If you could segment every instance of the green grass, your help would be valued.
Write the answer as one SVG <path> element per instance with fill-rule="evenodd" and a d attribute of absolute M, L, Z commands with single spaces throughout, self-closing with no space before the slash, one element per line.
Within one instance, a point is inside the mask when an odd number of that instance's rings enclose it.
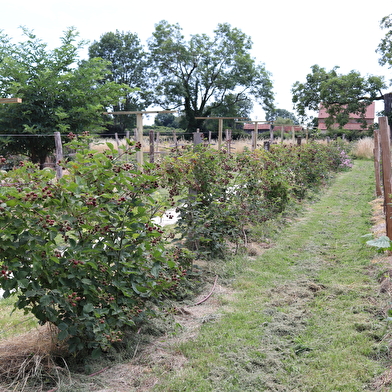
<path fill-rule="evenodd" d="M 16 336 L 29 331 L 33 328 L 37 326 L 37 322 L 34 316 L 30 315 L 25 315 L 23 311 L 19 310 L 14 310 L 14 306 L 15 298 L 12 296 L 6 299 L 0 299 L 0 345 L 3 340 L 11 337 Z"/>
<path fill-rule="evenodd" d="M 339 175 L 318 201 L 312 204 L 302 218 L 280 233 L 275 245 L 253 261 L 244 261 L 243 270 L 234 283 L 236 297 L 230 304 L 230 310 L 220 318 L 204 325 L 198 337 L 172 348 L 188 358 L 186 365 L 167 378 L 163 373 L 155 391 L 319 391 L 373 391 L 372 381 L 386 369 L 388 360 L 382 352 L 385 343 L 380 342 L 387 330 L 386 320 L 379 313 L 389 300 L 379 295 L 377 277 L 380 271 L 370 261 L 374 251 L 361 244 L 360 237 L 370 231 L 370 201 L 373 195 L 372 161 L 358 161 L 352 171 Z"/>

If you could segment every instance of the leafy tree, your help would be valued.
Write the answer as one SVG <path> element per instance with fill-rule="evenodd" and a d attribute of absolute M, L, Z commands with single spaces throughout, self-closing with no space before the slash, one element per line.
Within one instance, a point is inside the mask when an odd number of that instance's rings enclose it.
<path fill-rule="evenodd" d="M 203 117 L 211 115 L 214 110 L 225 105 L 228 95 L 233 104 L 249 101 L 252 96 L 261 103 L 266 111 L 272 110 L 273 106 L 272 84 L 269 73 L 262 64 L 257 64 L 250 54 L 252 42 L 242 31 L 227 24 L 219 24 L 212 38 L 204 34 L 193 35 L 186 41 L 178 24 L 172 25 L 165 21 L 161 21 L 156 26 L 149 44 L 152 65 L 155 71 L 154 82 L 156 93 L 156 104 L 166 108 L 178 108 L 183 107 L 187 123 L 188 130 L 194 130 L 202 127 L 202 120 L 196 120 L 195 117 Z"/>
<path fill-rule="evenodd" d="M 101 59 L 94 59 L 78 62 L 78 50 L 85 45 L 84 41 L 76 42 L 78 35 L 74 28 L 68 29 L 61 38 L 61 47 L 51 50 L 29 30 L 22 28 L 26 40 L 18 44 L 12 44 L 8 37 L 2 37 L 4 43 L 0 60 L 0 96 L 6 97 L 11 96 L 22 98 L 23 104 L 7 105 L 0 105 L 0 134 L 19 134 L 16 138 L 0 139 L 0 154 L 22 154 L 27 156 L 35 163 L 43 164 L 54 148 L 53 131 L 80 133 L 84 131 L 100 130 L 105 120 L 101 113 L 109 106 L 117 102 L 119 97 L 127 95 L 128 87 L 111 82 L 102 83 L 108 73 L 108 62 Z"/>
<path fill-rule="evenodd" d="M 285 109 L 275 109 L 267 118 L 268 121 L 274 121 L 275 124 L 293 124 L 297 125 L 299 124 L 298 120 L 294 114 Z"/>
<path fill-rule="evenodd" d="M 236 96 L 233 94 L 229 94 L 224 97 L 223 104 L 217 107 L 212 107 L 210 115 L 212 117 L 248 117 L 249 119 L 253 106 L 252 99 L 236 100 Z M 224 129 L 232 129 L 232 138 L 236 139 L 240 137 L 244 134 L 243 127 L 243 123 L 238 123 L 233 119 L 224 119 Z M 218 135 L 218 120 L 212 121 L 206 121 L 204 127 L 209 131 L 213 131 L 213 136 L 215 139 Z"/>
<path fill-rule="evenodd" d="M 274 122 L 275 125 L 294 125 L 294 124 L 293 120 L 289 118 L 277 117 L 276 118 Z"/>
<path fill-rule="evenodd" d="M 337 72 L 339 67 L 335 66 L 332 70 L 328 71 L 324 68 L 314 64 L 311 68 L 312 72 L 306 76 L 306 82 L 302 83 L 298 82 L 294 83 L 292 90 L 293 96 L 292 100 L 295 108 L 302 119 L 306 119 L 307 115 L 306 110 L 318 111 L 321 103 L 327 111 L 330 117 L 326 119 L 327 128 L 337 123 L 342 127 L 349 122 L 349 113 L 359 114 L 365 127 L 366 123 L 364 117 L 367 106 L 376 100 L 380 100 L 384 98 L 381 89 L 386 88 L 383 78 L 378 76 L 362 76 L 358 71 L 352 71 L 345 75 Z"/>
<path fill-rule="evenodd" d="M 158 126 L 171 127 L 175 128 L 178 124 L 177 123 L 177 118 L 171 113 L 158 113 L 155 118 L 154 120 L 154 124 Z"/>
<path fill-rule="evenodd" d="M 147 55 L 143 47 L 137 34 L 120 32 L 117 29 L 116 32 L 109 32 L 102 35 L 99 41 L 95 41 L 89 48 L 89 55 L 90 59 L 98 57 L 110 61 L 109 68 L 111 72 L 105 80 L 121 84 L 125 84 L 132 88 L 127 95 L 114 106 L 113 110 L 118 111 L 123 110 L 128 111 L 143 110 L 151 103 L 151 93 L 149 90 L 148 67 Z M 114 117 L 116 131 L 123 131 L 127 128 L 134 128 L 136 124 L 136 116 L 116 116 Z"/>

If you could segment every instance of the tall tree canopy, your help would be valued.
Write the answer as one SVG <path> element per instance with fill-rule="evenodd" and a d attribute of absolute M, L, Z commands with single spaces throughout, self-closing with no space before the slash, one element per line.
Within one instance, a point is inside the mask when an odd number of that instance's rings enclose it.
<path fill-rule="evenodd" d="M 338 67 L 334 67 L 330 72 L 317 65 L 315 65 L 311 68 L 312 72 L 308 74 L 304 83 L 296 82 L 293 86 L 292 90 L 294 107 L 302 118 L 306 118 L 306 109 L 317 111 L 321 102 L 329 113 L 329 117 L 326 122 L 328 126 L 337 123 L 343 126 L 348 122 L 349 117 L 349 113 L 356 113 L 363 117 L 367 106 L 374 101 L 379 100 L 384 100 L 384 115 L 388 115 L 391 124 L 392 114 L 392 101 L 390 93 L 385 94 L 381 91 L 387 88 L 384 78 L 380 76 L 361 76 L 360 72 L 352 71 L 345 75 L 337 73 Z M 382 19 L 380 23 L 381 29 L 386 30 L 385 35 L 376 49 L 376 52 L 380 55 L 379 64 L 388 66 L 388 68 L 392 68 L 392 13 Z M 389 83 L 392 84 L 392 78 Z"/>
<path fill-rule="evenodd" d="M 78 33 L 70 27 L 61 38 L 61 46 L 52 51 L 30 31 L 24 29 L 25 42 L 13 45 L 8 37 L 2 36 L 2 46 L 0 50 L 0 97 L 21 97 L 24 103 L 11 105 L 0 105 L 0 134 L 18 134 L 19 137 L 0 138 L 0 154 L 9 153 L 28 155 L 33 162 L 43 164 L 47 156 L 54 150 L 53 131 L 80 133 L 84 131 L 95 131 L 102 127 L 105 120 L 102 113 L 107 107 L 117 103 L 120 97 L 125 97 L 129 90 L 127 86 L 111 82 L 102 83 L 109 73 L 107 60 L 95 59 L 78 62 L 78 51 L 85 43 L 77 41 Z"/>
<path fill-rule="evenodd" d="M 275 124 L 293 124 L 297 125 L 299 124 L 298 120 L 295 115 L 295 114 L 285 109 L 280 109 L 278 108 L 273 110 L 266 119 L 268 121 L 274 121 Z"/>
<path fill-rule="evenodd" d="M 117 29 L 116 32 L 109 32 L 102 35 L 99 41 L 95 41 L 89 48 L 89 55 L 90 59 L 98 57 L 110 61 L 109 68 L 111 72 L 108 76 L 108 80 L 117 83 L 127 85 L 133 89 L 126 96 L 124 100 L 120 100 L 114 107 L 113 110 L 118 111 L 123 110 L 128 111 L 143 110 L 151 104 L 151 92 L 149 88 L 148 61 L 147 54 L 144 49 L 137 34 L 120 32 Z M 126 127 L 127 129 L 135 127 L 136 121 L 136 116 L 115 116 L 117 130 L 124 131 Z"/>
<path fill-rule="evenodd" d="M 152 66 L 155 71 L 154 80 L 156 95 L 155 103 L 165 108 L 184 108 L 184 113 L 188 123 L 188 130 L 194 130 L 202 127 L 202 121 L 194 118 L 209 116 L 215 109 L 224 105 L 230 95 L 230 103 L 250 102 L 250 97 L 254 97 L 262 105 L 266 112 L 272 110 L 273 106 L 272 84 L 269 73 L 262 64 L 257 64 L 250 54 L 252 43 L 249 37 L 237 28 L 233 28 L 228 24 L 219 24 L 212 38 L 204 34 L 193 35 L 186 41 L 178 24 L 171 25 L 166 21 L 161 21 L 156 26 L 152 37 L 149 41 L 149 46 Z"/>
<path fill-rule="evenodd" d="M 327 126 L 331 126 L 336 123 L 343 127 L 349 120 L 349 114 L 354 113 L 360 115 L 364 121 L 366 107 L 374 101 L 383 99 L 382 89 L 386 87 L 383 78 L 378 76 L 362 76 L 358 71 L 352 71 L 347 74 L 339 74 L 337 71 L 339 67 L 335 67 L 329 71 L 317 65 L 311 67 L 312 72 L 306 76 L 306 81 L 302 83 L 297 81 L 293 86 L 292 90 L 294 107 L 303 121 L 308 117 L 307 110 L 318 111 L 321 103 L 325 108 L 330 116 L 326 121 Z"/>

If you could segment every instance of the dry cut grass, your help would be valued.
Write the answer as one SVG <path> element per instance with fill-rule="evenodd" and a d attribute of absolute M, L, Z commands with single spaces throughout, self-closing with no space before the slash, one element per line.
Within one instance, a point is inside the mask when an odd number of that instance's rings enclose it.
<path fill-rule="evenodd" d="M 1 340 L 0 345 L 0 391 L 40 391 L 47 390 L 48 386 L 44 386 L 43 381 L 55 384 L 67 374 L 66 367 L 61 367 L 56 364 L 54 359 L 60 356 L 64 349 L 58 343 L 55 337 L 57 333 L 54 327 L 47 324 L 20 335 Z"/>

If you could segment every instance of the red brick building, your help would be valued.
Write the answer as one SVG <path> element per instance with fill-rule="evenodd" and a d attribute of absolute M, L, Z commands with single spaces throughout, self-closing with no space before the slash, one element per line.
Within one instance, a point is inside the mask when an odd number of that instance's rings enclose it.
<path fill-rule="evenodd" d="M 352 130 L 363 130 L 360 115 L 356 114 L 350 114 L 350 118 L 348 123 L 342 127 L 343 129 Z M 321 105 L 320 108 L 318 118 L 318 128 L 323 131 L 327 131 L 326 120 L 329 116 L 325 109 Z M 374 125 L 375 113 L 375 104 L 374 102 L 366 108 L 365 119 L 368 127 Z M 330 128 L 341 128 L 339 124 L 335 124 Z"/>

